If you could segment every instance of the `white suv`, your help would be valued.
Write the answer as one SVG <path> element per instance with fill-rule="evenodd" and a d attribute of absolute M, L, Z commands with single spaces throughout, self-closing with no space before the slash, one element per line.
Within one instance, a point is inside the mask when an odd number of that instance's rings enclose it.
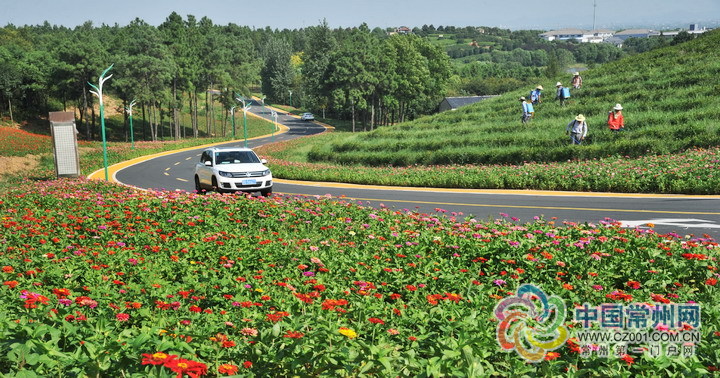
<path fill-rule="evenodd" d="M 303 113 L 301 116 L 301 120 L 306 121 L 313 121 L 314 119 L 314 115 L 311 113 Z"/>
<path fill-rule="evenodd" d="M 196 164 L 194 178 L 196 192 L 200 193 L 204 190 L 214 190 L 220 192 L 259 192 L 266 197 L 272 193 L 272 175 L 270 169 L 266 167 L 267 161 L 259 158 L 250 148 L 227 148 L 213 147 L 203 151 L 200 158 L 200 162 Z"/>

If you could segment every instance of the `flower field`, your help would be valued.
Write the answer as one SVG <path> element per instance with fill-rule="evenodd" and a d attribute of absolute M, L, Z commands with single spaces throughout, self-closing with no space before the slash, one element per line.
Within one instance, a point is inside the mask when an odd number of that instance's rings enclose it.
<path fill-rule="evenodd" d="M 479 221 L 441 211 L 429 215 L 330 199 L 293 197 L 249 198 L 227 195 L 136 191 L 103 182 L 62 180 L 27 184 L 0 197 L 0 351 L 0 371 L 11 376 L 56 376 L 161 377 L 242 375 L 253 376 L 419 376 L 458 375 L 462 376 L 517 375 L 565 376 L 704 375 L 720 367 L 720 306 L 718 302 L 717 243 L 709 239 L 693 239 L 618 228 L 612 220 L 596 225 L 558 224 L 544 218 L 525 225 L 502 213 L 495 222 Z M 700 303 L 702 307 L 702 340 L 692 357 L 654 357 L 627 354 L 619 357 L 580 357 L 576 339 L 549 353 L 540 363 L 529 364 L 515 354 L 502 352 L 496 339 L 495 306 L 527 282 L 561 298 L 570 309 L 583 303 Z M 578 325 L 569 319 L 565 324 L 570 330 Z"/>
<path fill-rule="evenodd" d="M 37 154 L 46 153 L 52 150 L 52 144 L 50 136 L 35 134 L 9 127 L 0 127 L 0 156 L 24 156 L 28 154 Z"/>

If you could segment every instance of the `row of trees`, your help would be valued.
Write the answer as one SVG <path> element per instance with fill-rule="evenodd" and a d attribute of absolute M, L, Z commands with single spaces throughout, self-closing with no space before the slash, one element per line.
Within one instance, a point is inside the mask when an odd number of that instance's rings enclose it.
<path fill-rule="evenodd" d="M 265 63 L 262 75 L 262 90 L 272 101 L 280 102 L 288 98 L 291 90 L 293 98 L 305 108 L 320 110 L 330 109 L 340 118 L 351 119 L 354 131 L 358 120 L 371 129 L 374 125 L 398 122 L 435 111 L 447 89 L 452 72 L 449 59 L 442 49 L 417 36 L 409 35 L 380 36 L 372 31 L 364 24 L 357 28 L 341 31 L 332 31 L 325 22 L 307 29 L 307 47 L 299 54 L 294 55 L 288 42 L 281 40 L 273 40 L 262 49 Z"/>
<path fill-rule="evenodd" d="M 96 28 L 89 22 L 74 29 L 52 26 L 48 24 L 18 28 L 11 26 L 0 29 L 0 99 L 9 111 L 14 105 L 25 113 L 26 118 L 69 107 L 77 109 L 81 131 L 88 140 L 98 136 L 94 98 L 89 93 L 88 83 L 97 83 L 98 75 L 113 62 L 113 77 L 106 85 L 106 92 L 122 101 L 121 110 L 135 98 L 144 123 L 143 138 L 154 140 L 158 139 L 158 127 L 165 118 L 170 118 L 170 133 L 173 138 L 181 137 L 180 112 L 183 108 L 190 115 L 192 135 L 197 137 L 200 127 L 198 117 L 201 99 L 205 99 L 205 134 L 211 134 L 214 127 L 213 107 L 209 105 L 210 97 L 205 95 L 209 88 L 223 88 L 220 100 L 224 103 L 230 103 L 235 92 L 249 94 L 248 85 L 257 81 L 261 61 L 255 51 L 250 29 L 232 25 L 217 27 L 207 17 L 197 21 L 192 15 L 185 20 L 173 12 L 160 27 L 151 26 L 138 18 L 125 27 L 104 25 Z"/>

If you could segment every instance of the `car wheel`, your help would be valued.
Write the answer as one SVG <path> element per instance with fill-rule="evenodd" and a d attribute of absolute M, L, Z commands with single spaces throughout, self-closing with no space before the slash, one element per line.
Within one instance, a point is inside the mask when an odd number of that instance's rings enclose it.
<path fill-rule="evenodd" d="M 264 189 L 260 191 L 261 195 L 267 197 L 271 196 L 273 192 L 272 187 L 266 189 Z"/>
<path fill-rule="evenodd" d="M 223 191 L 219 186 L 216 178 L 214 177 L 212 177 L 212 183 L 211 181 L 212 189 L 212 190 L 217 192 L 219 193 L 223 193 Z"/>
<path fill-rule="evenodd" d="M 195 183 L 195 189 L 198 194 L 204 194 L 205 192 L 200 183 L 199 177 L 196 175 L 194 179 Z"/>

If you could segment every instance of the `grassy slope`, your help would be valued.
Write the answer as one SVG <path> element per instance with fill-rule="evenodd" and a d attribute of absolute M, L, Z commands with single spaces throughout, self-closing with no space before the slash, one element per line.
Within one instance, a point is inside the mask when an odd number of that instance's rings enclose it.
<path fill-rule="evenodd" d="M 720 90 L 720 54 L 716 48 L 720 43 L 720 31 L 714 31 L 688 43 L 666 48 L 624 59 L 584 73 L 584 87 L 573 92 L 573 98 L 566 107 L 560 107 L 554 100 L 554 84 L 558 79 L 567 84 L 569 77 L 559 78 L 540 83 L 545 87 L 545 102 L 536 108 L 536 118 L 528 125 L 521 125 L 518 97 L 527 94 L 530 87 L 451 112 L 444 113 L 367 133 L 332 137 L 317 145 L 309 154 L 309 160 L 348 164 L 383 165 L 521 163 L 525 161 L 543 162 L 595 158 L 617 155 L 624 156 L 639 156 L 647 154 L 673 153 L 695 146 L 704 147 L 720 145 L 719 125 L 720 107 L 714 97 Z M 582 147 L 570 146 L 564 131 L 565 125 L 579 113 L 586 114 L 589 123 L 591 140 Z M 627 132 L 621 135 L 611 135 L 605 124 L 608 112 L 616 102 L 624 104 Z"/>

